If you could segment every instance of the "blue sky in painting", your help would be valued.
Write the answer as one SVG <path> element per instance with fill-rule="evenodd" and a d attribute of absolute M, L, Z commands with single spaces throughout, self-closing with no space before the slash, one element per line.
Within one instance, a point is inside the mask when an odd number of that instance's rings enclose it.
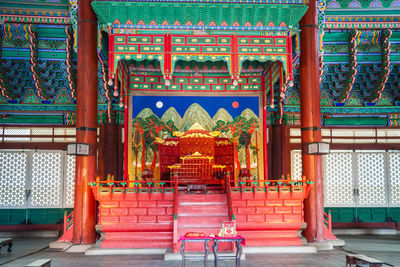
<path fill-rule="evenodd" d="M 228 96 L 133 96 L 133 118 L 137 116 L 139 112 L 145 108 L 149 108 L 160 118 L 168 108 L 173 107 L 177 110 L 181 117 L 183 117 L 185 112 L 193 103 L 197 103 L 207 111 L 212 118 L 219 108 L 225 108 L 231 115 L 234 118 L 239 115 L 247 108 L 251 109 L 259 117 L 259 96 L 253 96 L 234 97 Z M 236 101 L 240 105 L 236 108 L 232 107 L 232 103 Z M 162 107 L 160 108 L 156 106 L 157 101 L 162 103 Z"/>

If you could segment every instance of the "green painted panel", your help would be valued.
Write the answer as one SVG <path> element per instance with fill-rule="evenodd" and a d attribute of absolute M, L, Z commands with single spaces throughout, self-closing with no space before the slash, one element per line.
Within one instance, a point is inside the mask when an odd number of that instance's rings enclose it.
<path fill-rule="evenodd" d="M 51 60 L 60 59 L 65 60 L 66 58 L 66 52 L 64 51 L 60 51 L 44 52 L 39 49 L 39 54 L 38 52 L 39 59 L 53 59 Z M 28 51 L 14 50 L 3 50 L 2 53 L 2 57 L 5 58 L 24 58 L 29 59 L 30 57 L 30 52 Z"/>
<path fill-rule="evenodd" d="M 130 88 L 133 89 L 151 89 L 151 84 L 131 84 Z"/>
<path fill-rule="evenodd" d="M 324 125 L 328 126 L 337 125 L 366 125 L 364 126 L 373 125 L 386 126 L 387 124 L 387 118 L 377 117 L 355 117 L 357 118 L 351 117 L 338 117 L 334 118 L 326 118 L 324 122 Z"/>
<path fill-rule="evenodd" d="M 60 27 L 55 28 L 51 27 L 37 27 L 37 30 L 39 38 L 66 38 L 67 36 L 65 32 L 65 28 L 58 28 Z"/>
<path fill-rule="evenodd" d="M 134 45 L 115 45 L 115 52 L 138 52 L 138 46 Z"/>
<path fill-rule="evenodd" d="M 9 222 L 6 224 L 21 224 L 25 223 L 26 217 L 26 209 L 11 209 L 10 212 Z M 29 212 L 28 213 L 29 215 Z"/>
<path fill-rule="evenodd" d="M 200 53 L 200 46 L 172 46 L 171 50 L 173 54 L 174 53 Z"/>
<path fill-rule="evenodd" d="M 276 38 L 275 41 L 275 45 L 286 45 L 286 38 Z"/>
<path fill-rule="evenodd" d="M 251 83 L 261 83 L 261 78 L 248 78 L 248 82 Z"/>
<path fill-rule="evenodd" d="M 251 38 L 250 41 L 251 44 L 254 45 L 273 45 L 274 43 L 274 39 L 272 38 Z"/>
<path fill-rule="evenodd" d="M 392 208 L 388 208 L 387 217 L 392 221 L 400 222 L 400 207 L 390 207 Z"/>
<path fill-rule="evenodd" d="M 216 44 L 216 38 L 214 37 L 188 37 L 187 40 L 187 44 Z"/>
<path fill-rule="evenodd" d="M 212 83 L 217 83 L 218 79 L 217 81 L 217 78 L 205 78 L 204 81 L 204 83 L 209 83 L 214 84 Z"/>
<path fill-rule="evenodd" d="M 195 84 L 202 84 L 203 83 L 203 79 L 201 78 L 191 78 L 190 81 L 190 83 Z"/>
<path fill-rule="evenodd" d="M 324 42 L 346 42 L 347 44 L 349 36 L 349 32 L 344 31 L 342 32 L 327 32 L 325 33 L 323 38 Z"/>
<path fill-rule="evenodd" d="M 130 82 L 132 82 L 139 83 L 144 82 L 144 77 L 132 76 L 130 78 Z"/>
<path fill-rule="evenodd" d="M 371 208 L 371 222 L 383 222 L 387 221 L 387 208 L 381 207 L 377 208 Z"/>
<path fill-rule="evenodd" d="M 159 78 L 157 77 L 145 77 L 145 82 L 148 83 L 159 83 Z"/>
<path fill-rule="evenodd" d="M 363 222 L 372 222 L 372 217 L 371 208 L 358 208 L 357 211 L 357 215 L 358 221 Z"/>
<path fill-rule="evenodd" d="M 62 223 L 64 214 L 64 211 L 68 211 L 69 214 L 73 209 L 60 209 L 55 208 L 53 209 L 0 209 L 0 225 L 17 225 L 26 223 L 26 215 L 28 215 L 28 223 L 33 224 L 55 224 Z"/>
<path fill-rule="evenodd" d="M 362 223 L 370 223 L 393 222 L 400 222 L 400 207 L 362 207 L 358 208 L 330 207 L 325 209 L 325 213 L 331 212 L 332 222 L 337 223 L 355 222 L 358 221 Z"/>
<path fill-rule="evenodd" d="M 0 209 L 0 225 L 3 225 L 8 223 L 10 219 L 10 210 L 8 209 Z"/>
<path fill-rule="evenodd" d="M 183 37 L 172 37 L 172 41 L 171 39 L 172 44 L 185 44 L 185 38 Z"/>
<path fill-rule="evenodd" d="M 220 84 L 232 84 L 232 80 L 229 78 L 220 78 L 219 81 Z"/>
<path fill-rule="evenodd" d="M 187 78 L 175 78 L 175 82 L 178 83 L 189 83 L 189 79 Z"/>
<path fill-rule="evenodd" d="M 245 47 L 241 46 L 240 48 L 239 46 L 239 53 L 244 53 L 248 54 L 246 53 L 258 54 L 262 53 L 261 47 L 251 47 L 247 46 Z"/>
<path fill-rule="evenodd" d="M 341 222 L 353 222 L 355 217 L 355 208 L 341 208 L 339 212 L 340 223 Z"/>
<path fill-rule="evenodd" d="M 239 90 L 239 86 L 228 85 L 227 87 L 226 85 L 226 90 L 235 91 Z"/>
<path fill-rule="evenodd" d="M 208 90 L 206 91 L 210 90 L 210 85 L 184 85 L 182 86 L 183 90 Z"/>
<path fill-rule="evenodd" d="M 241 85 L 241 90 L 261 90 L 261 85 Z"/>
<path fill-rule="evenodd" d="M 129 36 L 128 39 L 128 43 L 147 44 L 151 44 L 151 37 L 149 36 L 138 37 L 136 36 Z"/>
<path fill-rule="evenodd" d="M 217 40 L 218 44 L 231 44 L 231 38 L 219 37 Z"/>
<path fill-rule="evenodd" d="M 160 36 L 154 36 L 153 39 L 153 43 L 158 44 L 163 44 L 164 42 L 164 37 Z"/>
<path fill-rule="evenodd" d="M 124 43 L 124 45 L 126 41 L 126 37 L 124 36 L 118 36 L 114 38 L 114 43 L 120 44 L 118 43 Z"/>
<path fill-rule="evenodd" d="M 240 38 L 239 36 L 238 41 L 239 46 L 241 44 L 247 44 L 245 45 L 249 44 L 249 38 L 242 38 L 244 37 Z"/>
<path fill-rule="evenodd" d="M 231 47 L 227 46 L 206 46 L 208 47 L 203 47 L 202 50 L 203 53 L 230 53 L 231 49 Z"/>
<path fill-rule="evenodd" d="M 164 84 L 153 84 L 153 89 L 158 90 L 166 90 L 166 85 Z"/>
<path fill-rule="evenodd" d="M 181 86 L 179 85 L 170 85 L 167 89 L 167 90 L 171 90 L 175 91 L 176 90 L 181 90 Z"/>
<path fill-rule="evenodd" d="M 212 90 L 215 91 L 224 91 L 225 90 L 225 86 L 221 85 L 212 85 Z"/>
<path fill-rule="evenodd" d="M 154 52 L 159 53 L 164 51 L 164 46 L 152 45 L 143 45 L 140 47 L 140 51 L 144 53 Z"/>
<path fill-rule="evenodd" d="M 64 123 L 64 120 L 63 115 L 45 115 L 47 116 L 39 115 L 35 115 L 15 114 L 8 114 L 5 116 L 0 117 L 0 124 L 5 123 L 26 124 L 55 124 L 59 125 Z"/>
<path fill-rule="evenodd" d="M 284 47 L 264 47 L 264 53 L 267 54 L 272 54 L 270 53 L 277 54 L 286 54 L 286 48 Z"/>

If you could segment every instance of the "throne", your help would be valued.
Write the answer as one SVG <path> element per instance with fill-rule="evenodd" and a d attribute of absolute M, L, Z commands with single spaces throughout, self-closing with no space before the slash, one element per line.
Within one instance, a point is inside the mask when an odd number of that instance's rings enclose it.
<path fill-rule="evenodd" d="M 199 125 L 195 123 L 187 132 L 176 132 L 173 134 L 177 137 L 164 139 L 159 143 L 160 159 L 160 178 L 167 179 L 173 172 L 178 174 L 180 184 L 221 184 L 221 180 L 224 176 L 225 172 L 232 172 L 234 164 L 233 156 L 234 154 L 233 145 L 228 138 L 218 137 L 219 132 L 210 132 L 206 131 Z"/>

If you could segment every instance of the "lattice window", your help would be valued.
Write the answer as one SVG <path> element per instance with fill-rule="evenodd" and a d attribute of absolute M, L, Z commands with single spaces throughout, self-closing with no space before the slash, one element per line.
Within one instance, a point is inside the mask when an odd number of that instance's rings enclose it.
<path fill-rule="evenodd" d="M 375 137 L 376 135 L 375 129 L 360 129 L 358 130 L 354 130 L 354 136 L 359 137 Z"/>
<path fill-rule="evenodd" d="M 358 179 L 359 199 L 358 201 L 360 206 L 379 206 L 387 204 L 386 186 L 385 163 L 385 158 L 383 153 L 358 153 L 357 156 L 357 169 Z"/>
<path fill-rule="evenodd" d="M 65 198 L 64 207 L 68 207 L 73 208 L 74 206 L 74 200 L 75 180 L 75 161 L 76 157 L 74 156 L 67 155 L 66 158 L 66 170 L 65 183 L 64 190 Z"/>
<path fill-rule="evenodd" d="M 290 136 L 294 136 L 299 137 L 301 136 L 301 132 L 299 128 L 291 128 L 290 131 Z"/>
<path fill-rule="evenodd" d="M 61 153 L 48 152 L 33 152 L 32 167 L 32 191 L 30 203 L 30 207 L 48 207 L 46 208 L 55 207 L 62 207 L 61 199 L 62 193 L 62 178 L 61 159 L 62 161 Z"/>
<path fill-rule="evenodd" d="M 5 128 L 4 133 L 4 135 L 12 135 L 16 137 L 4 137 L 4 141 L 7 142 L 23 142 L 30 141 L 30 137 L 17 137 L 26 135 L 29 136 L 31 132 L 31 129 L 29 128 Z"/>
<path fill-rule="evenodd" d="M 378 129 L 377 132 L 377 136 L 380 137 L 400 137 L 400 130 L 398 129 Z"/>
<path fill-rule="evenodd" d="M 326 164 L 325 173 L 325 206 L 353 206 L 355 203 L 353 195 L 354 182 L 353 180 L 352 153 L 332 153 L 327 155 L 326 154 L 325 166 Z"/>
<path fill-rule="evenodd" d="M 328 129 L 322 129 L 321 134 L 323 136 L 330 136 L 331 135 L 331 131 Z"/>
<path fill-rule="evenodd" d="M 24 207 L 26 204 L 25 195 L 26 175 L 27 171 L 26 168 L 27 156 L 25 153 L 17 152 L 2 152 L 0 155 L 0 207 L 6 208 L 19 207 Z"/>
<path fill-rule="evenodd" d="M 349 129 L 332 129 L 331 131 L 332 137 L 349 137 L 354 136 L 353 130 Z"/>
<path fill-rule="evenodd" d="M 345 139 L 333 138 L 332 141 L 332 143 L 354 143 L 354 139 Z"/>
<path fill-rule="evenodd" d="M 291 168 L 291 178 L 294 180 L 301 180 L 302 178 L 302 158 L 301 151 L 294 150 L 292 151 L 291 152 L 291 157 L 292 161 Z"/>
<path fill-rule="evenodd" d="M 389 174 L 390 194 L 391 204 L 394 205 L 400 205 L 400 153 L 387 153 L 389 154 L 388 159 L 389 157 Z"/>

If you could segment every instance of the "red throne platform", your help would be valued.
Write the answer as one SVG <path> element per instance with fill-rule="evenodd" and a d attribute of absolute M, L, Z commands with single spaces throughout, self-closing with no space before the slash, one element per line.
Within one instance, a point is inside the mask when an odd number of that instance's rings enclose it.
<path fill-rule="evenodd" d="M 234 170 L 234 158 L 233 144 L 226 138 L 217 137 L 217 133 L 210 133 L 201 129 L 192 129 L 184 133 L 179 133 L 173 138 L 169 138 L 159 143 L 160 159 L 160 180 L 98 181 L 91 183 L 95 198 L 99 203 L 97 228 L 102 237 L 99 242 L 101 248 L 173 248 L 176 253 L 178 246 L 178 237 L 188 232 L 203 232 L 207 235 L 218 233 L 224 221 L 236 221 L 237 234 L 246 238 L 246 246 L 289 246 L 302 245 L 301 229 L 305 229 L 303 205 L 303 200 L 307 198 L 311 183 L 306 180 L 289 180 L 273 181 L 256 180 L 244 181 L 225 174 L 224 170 L 232 174 Z M 215 182 L 223 184 L 222 190 L 216 194 L 186 194 L 181 190 L 178 194 L 179 184 L 211 184 Z M 191 250 L 201 250 L 205 248 L 193 246 Z"/>

